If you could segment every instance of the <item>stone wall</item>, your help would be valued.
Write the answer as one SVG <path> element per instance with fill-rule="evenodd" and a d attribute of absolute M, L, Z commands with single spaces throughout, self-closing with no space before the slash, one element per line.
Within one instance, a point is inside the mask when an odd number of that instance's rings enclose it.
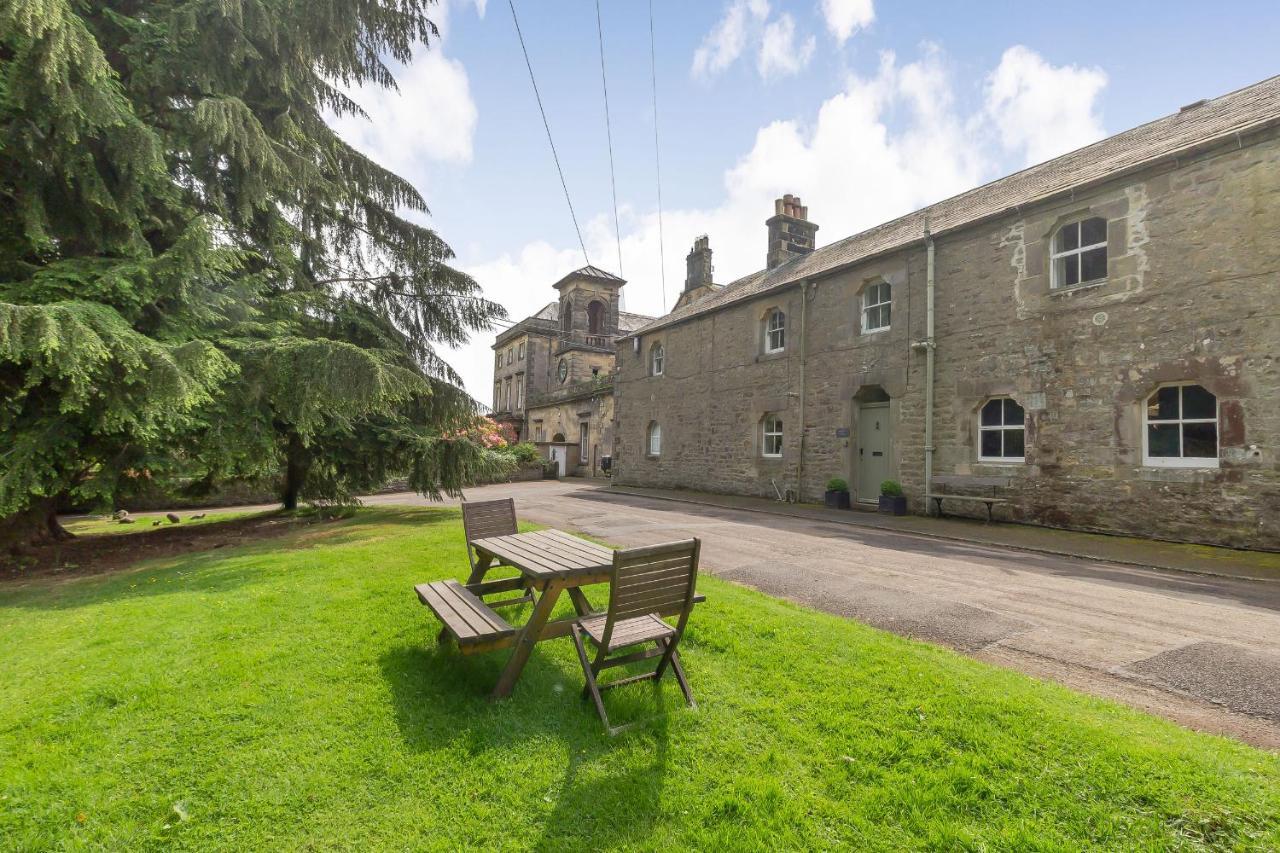
<path fill-rule="evenodd" d="M 1271 135 L 1131 176 L 1065 202 L 1033 206 L 936 239 L 935 490 L 1006 496 L 1005 518 L 1053 526 L 1243 546 L 1280 549 L 1280 140 Z M 640 355 L 625 341 L 618 354 L 615 482 L 765 495 L 790 487 L 814 501 L 830 476 L 844 476 L 864 498 L 879 484 L 857 483 L 858 400 L 883 393 L 890 401 L 889 473 L 902 482 L 914 511 L 924 511 L 924 352 L 911 346 L 925 337 L 925 249 L 921 244 L 811 282 L 763 296 L 644 335 Z M 1153 389 L 1172 381 L 1201 383 L 1219 398 L 1218 467 L 1162 468 L 1142 464 L 1142 409 Z M 1062 223 L 1093 215 L 1107 218 L 1108 271 L 1104 283 L 1061 291 L 1049 288 L 1049 240 Z M 993 465 L 978 460 L 978 418 L 983 403 L 996 396 L 1012 396 L 1025 410 L 1026 461 Z M 880 279 L 892 284 L 892 323 L 886 331 L 863 332 L 859 294 Z M 776 356 L 762 353 L 763 316 L 775 306 L 787 312 L 787 349 Z M 781 412 L 786 427 L 782 459 L 762 458 L 760 421 L 767 412 Z M 665 343 L 665 375 L 648 376 L 648 351 L 656 339 Z M 645 433 L 654 420 L 663 426 L 662 452 L 654 458 L 646 454 Z M 803 374 L 805 422 L 803 459 L 798 428 Z M 810 340 L 799 340 L 803 312 Z"/>
<path fill-rule="evenodd" d="M 570 455 L 566 474 L 588 476 L 600 473 L 600 457 L 611 452 L 614 441 L 614 400 L 611 383 L 606 380 L 594 383 L 588 383 L 550 394 L 531 400 L 527 415 L 530 435 L 544 450 L 557 434 L 563 435 L 566 442 L 578 445 L 581 423 L 588 422 L 588 446 L 587 461 L 583 464 L 576 452 Z M 543 431 L 540 438 L 537 431 L 539 424 Z"/>

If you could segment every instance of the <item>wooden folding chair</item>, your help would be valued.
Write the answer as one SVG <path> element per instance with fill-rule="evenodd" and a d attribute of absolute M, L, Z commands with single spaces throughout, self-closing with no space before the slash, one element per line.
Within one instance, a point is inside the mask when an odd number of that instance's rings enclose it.
<path fill-rule="evenodd" d="M 583 617 L 573 625 L 573 637 L 587 683 L 582 695 L 591 697 L 608 733 L 613 736 L 631 725 L 611 727 L 600 692 L 622 685 L 649 679 L 660 680 L 667 668 L 671 668 L 689 707 L 696 707 L 677 650 L 694 603 L 700 541 L 696 539 L 614 552 L 609 603 L 606 613 Z M 597 678 L 603 669 L 661 657 L 655 670 L 601 684 Z M 658 610 L 677 608 L 679 612 L 677 624 L 673 627 L 658 615 Z M 589 660 L 586 647 L 588 640 L 596 647 L 595 660 Z M 625 652 L 628 648 L 653 643 L 654 648 Z"/>
<path fill-rule="evenodd" d="M 471 545 L 472 540 L 491 537 L 518 534 L 518 523 L 513 498 L 496 500 L 465 502 L 461 504 L 467 555 L 471 566 L 471 574 L 467 586 L 479 585 L 483 580 L 483 575 L 492 566 L 478 566 L 476 553 Z M 496 602 L 489 603 L 489 607 L 502 607 L 532 602 L 534 598 L 532 590 L 525 589 L 520 596 Z M 511 588 L 511 584 L 492 582 L 489 586 Z M 480 592 L 481 597 L 492 592 Z M 493 589 L 497 593 L 503 589 Z M 500 561 L 498 565 L 506 565 Z M 516 579 L 510 579 L 514 584 Z"/>

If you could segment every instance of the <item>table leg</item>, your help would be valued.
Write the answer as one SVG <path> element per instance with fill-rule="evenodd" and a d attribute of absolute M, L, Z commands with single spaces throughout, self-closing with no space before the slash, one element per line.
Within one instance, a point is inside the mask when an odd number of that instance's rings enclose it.
<path fill-rule="evenodd" d="M 578 615 L 579 616 L 587 616 L 593 612 L 590 604 L 585 595 L 580 587 L 569 587 L 568 593 Z"/>
<path fill-rule="evenodd" d="M 551 581 L 540 596 L 528 621 L 521 630 L 509 659 L 491 695 L 494 700 L 506 698 L 510 696 L 544 627 L 548 621 L 564 585 L 559 581 Z"/>

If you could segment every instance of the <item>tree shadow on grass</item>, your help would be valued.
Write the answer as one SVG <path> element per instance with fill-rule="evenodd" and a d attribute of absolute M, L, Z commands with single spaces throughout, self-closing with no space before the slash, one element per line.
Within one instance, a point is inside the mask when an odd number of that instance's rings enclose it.
<path fill-rule="evenodd" d="M 390 689 L 401 737 L 412 751 L 423 753 L 454 749 L 462 742 L 468 756 L 477 757 L 494 750 L 510 755 L 511 762 L 537 760 L 538 755 L 565 755 L 568 759 L 559 784 L 553 786 L 554 808 L 541 820 L 542 834 L 532 846 L 536 850 L 596 849 L 646 837 L 658 815 L 667 766 L 669 715 L 685 707 L 664 692 L 663 685 L 643 683 L 611 691 L 607 700 L 612 723 L 640 722 L 636 727 L 615 737 L 608 736 L 590 703 L 581 697 L 581 672 L 535 647 L 512 698 L 492 703 L 488 697 L 506 662 L 506 653 L 463 657 L 450 645 L 439 646 L 429 639 L 422 645 L 406 645 L 390 650 L 381 657 L 382 673 Z M 512 785 L 522 785 L 518 772 L 512 774 Z"/>
<path fill-rule="evenodd" d="M 103 604 L 114 600 L 192 592 L 215 594 L 230 592 L 260 580 L 271 570 L 263 565 L 283 552 L 300 552 L 316 546 L 332 547 L 369 542 L 372 529 L 387 525 L 410 525 L 423 529 L 456 524 L 460 514 L 457 510 L 430 508 L 380 508 L 346 517 L 300 520 L 297 527 L 272 538 L 223 543 L 205 550 L 143 559 L 134 564 L 95 574 L 66 576 L 47 574 L 0 584 L 0 609 L 64 610 Z M 465 565 L 463 545 L 459 539 L 457 563 Z M 118 542 L 133 537 L 131 533 L 110 537 Z M 353 564 L 353 570 L 369 570 L 368 566 Z M 181 583 L 170 582 L 181 577 Z"/>

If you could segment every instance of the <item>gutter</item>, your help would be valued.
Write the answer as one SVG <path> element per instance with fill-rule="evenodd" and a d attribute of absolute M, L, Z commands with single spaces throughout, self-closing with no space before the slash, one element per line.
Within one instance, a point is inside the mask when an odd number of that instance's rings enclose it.
<path fill-rule="evenodd" d="M 803 500 L 803 480 L 805 452 L 806 380 L 807 320 L 807 306 L 810 295 L 811 283 L 807 279 L 800 282 L 801 296 L 800 339 L 799 354 L 800 358 L 799 371 L 799 444 L 796 483 L 797 500 Z"/>
<path fill-rule="evenodd" d="M 935 451 L 933 433 L 935 354 L 936 350 L 935 331 L 935 246 L 933 236 L 925 225 L 926 261 L 926 337 L 924 342 L 926 358 L 925 392 L 924 479 L 924 495 L 931 494 L 934 451 Z M 928 508 L 928 499 L 924 498 L 926 513 Z"/>
<path fill-rule="evenodd" d="M 924 237 L 926 252 L 926 333 L 924 338 L 911 344 L 913 350 L 924 350 L 926 359 L 925 374 L 924 460 L 923 483 L 925 496 L 932 494 L 933 457 L 935 449 L 933 437 L 935 392 L 934 387 L 936 342 L 935 337 L 935 245 L 933 236 L 926 223 Z M 924 497 L 925 509 L 928 513 L 928 498 Z"/>

